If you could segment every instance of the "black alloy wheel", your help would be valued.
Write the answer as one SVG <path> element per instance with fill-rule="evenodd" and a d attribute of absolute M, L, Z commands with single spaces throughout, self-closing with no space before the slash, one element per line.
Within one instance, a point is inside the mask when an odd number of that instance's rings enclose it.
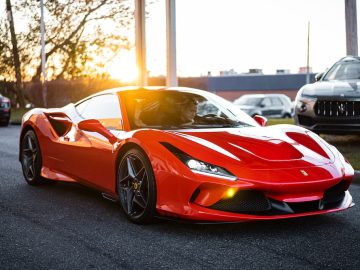
<path fill-rule="evenodd" d="M 41 155 L 40 146 L 36 136 L 33 130 L 28 130 L 24 136 L 21 142 L 21 147 L 20 160 L 22 165 L 22 169 L 24 177 L 28 184 L 33 185 L 37 185 L 45 183 L 46 181 L 41 175 L 42 159 Z"/>
<path fill-rule="evenodd" d="M 119 196 L 119 200 L 122 208 L 129 220 L 135 223 L 142 224 L 151 223 L 154 219 L 156 200 L 156 190 L 154 177 L 151 165 L 146 155 L 141 151 L 135 148 L 133 148 L 126 152 L 119 164 L 117 176 L 117 188 Z"/>

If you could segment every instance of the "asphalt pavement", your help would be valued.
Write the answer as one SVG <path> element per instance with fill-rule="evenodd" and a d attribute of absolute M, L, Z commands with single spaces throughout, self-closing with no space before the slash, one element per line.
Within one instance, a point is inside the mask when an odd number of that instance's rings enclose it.
<path fill-rule="evenodd" d="M 360 269 L 360 211 L 357 205 L 345 211 L 325 215 L 276 221 L 254 222 L 235 224 L 201 225 L 162 221 L 152 225 L 140 226 L 127 221 L 118 204 L 104 200 L 98 192 L 75 184 L 60 183 L 38 187 L 31 187 L 24 182 L 18 158 L 18 146 L 19 126 L 11 126 L 0 129 L 0 269 L 241 269 Z M 360 185 L 352 185 L 350 190 L 355 202 L 360 202 Z"/>

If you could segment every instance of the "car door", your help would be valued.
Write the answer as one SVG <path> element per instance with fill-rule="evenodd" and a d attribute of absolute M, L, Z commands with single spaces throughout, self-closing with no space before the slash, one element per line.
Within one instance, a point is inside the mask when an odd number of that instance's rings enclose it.
<path fill-rule="evenodd" d="M 73 175 L 78 179 L 83 182 L 104 190 L 115 191 L 115 177 L 116 175 L 114 146 L 103 136 L 100 133 L 84 131 L 77 128 L 76 133 L 62 142 L 66 156 L 64 157 L 65 169 L 68 175 Z M 99 120 L 110 132 L 117 136 L 122 130 L 122 122 L 121 113 L 118 96 L 114 94 L 106 94 L 93 97 L 77 105 L 76 110 L 79 116 L 78 120 L 95 119 Z"/>
<path fill-rule="evenodd" d="M 282 103 L 279 97 L 271 97 L 271 104 L 272 102 L 271 109 L 271 116 L 276 117 L 281 117 L 282 115 L 284 105 Z"/>
<path fill-rule="evenodd" d="M 264 97 L 260 104 L 260 107 L 262 115 L 268 117 L 266 116 L 271 116 L 272 112 L 271 101 L 269 97 L 265 97 L 265 99 Z"/>

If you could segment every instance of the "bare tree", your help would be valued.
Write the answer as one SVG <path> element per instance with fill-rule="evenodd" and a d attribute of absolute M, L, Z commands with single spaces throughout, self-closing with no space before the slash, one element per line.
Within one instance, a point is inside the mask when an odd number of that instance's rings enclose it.
<path fill-rule="evenodd" d="M 15 86 L 17 97 L 17 101 L 23 108 L 25 101 L 24 103 L 24 98 L 22 88 L 21 64 L 20 61 L 17 40 L 17 38 L 15 32 L 14 21 L 12 11 L 12 7 L 11 2 L 10 0 L 6 0 L 6 7 L 9 24 L 9 28 L 11 37 L 12 51 L 13 65 L 15 70 L 16 84 L 16 88 Z"/>

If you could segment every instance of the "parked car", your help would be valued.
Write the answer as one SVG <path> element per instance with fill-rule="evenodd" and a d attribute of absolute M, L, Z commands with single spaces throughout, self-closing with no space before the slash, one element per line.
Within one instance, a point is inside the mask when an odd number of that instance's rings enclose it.
<path fill-rule="evenodd" d="M 11 113 L 11 104 L 10 99 L 9 99 L 5 97 L 0 94 L 0 126 L 6 126 L 9 124 Z"/>
<path fill-rule="evenodd" d="M 25 180 L 31 185 L 38 185 L 51 180 L 80 183 L 100 190 L 106 198 L 119 202 L 126 216 L 135 223 L 147 223 L 158 217 L 210 222 L 233 222 L 290 218 L 336 212 L 353 206 L 352 197 L 348 190 L 355 171 L 337 149 L 312 132 L 293 125 L 277 125 L 265 127 L 265 118 L 261 116 L 250 117 L 230 102 L 214 94 L 200 90 L 180 87 L 172 88 L 157 87 L 141 88 L 126 87 L 104 91 L 62 108 L 47 109 L 35 108 L 24 114 L 20 138 L 19 156 Z"/>
<path fill-rule="evenodd" d="M 341 59 L 332 66 L 328 71 L 315 75 L 315 83 L 305 85 L 299 91 L 296 98 L 295 115 L 295 123 L 317 133 L 342 134 L 353 134 L 360 133 L 360 57 L 347 56 Z"/>
<path fill-rule="evenodd" d="M 257 115 L 261 115 L 270 118 L 291 118 L 293 114 L 293 107 L 290 98 L 283 94 L 246 94 L 235 100 L 234 103 L 236 105 L 242 110 L 251 116 Z"/>

